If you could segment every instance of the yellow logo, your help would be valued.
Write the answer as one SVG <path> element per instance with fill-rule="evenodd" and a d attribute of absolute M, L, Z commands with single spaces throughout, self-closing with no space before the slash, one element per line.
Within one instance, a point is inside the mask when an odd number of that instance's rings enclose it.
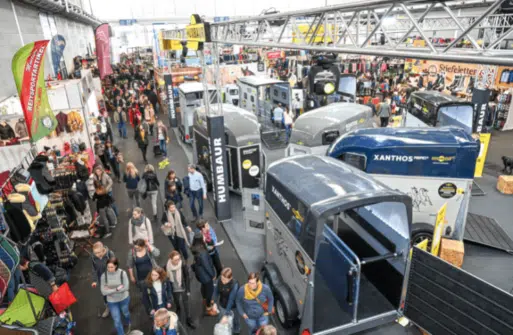
<path fill-rule="evenodd" d="M 453 161 L 455 158 L 454 156 L 450 157 L 444 156 L 438 156 L 436 157 L 432 157 L 432 160 L 440 163 L 444 163 Z"/>
<path fill-rule="evenodd" d="M 297 141 L 298 146 L 299 145 L 303 145 L 304 143 L 301 141 Z"/>
<path fill-rule="evenodd" d="M 252 164 L 251 160 L 248 159 L 242 162 L 244 163 L 242 164 L 243 168 L 247 170 L 251 168 Z"/>
<path fill-rule="evenodd" d="M 366 119 L 363 118 L 359 119 L 358 123 L 362 124 L 363 122 L 364 124 L 365 120 Z"/>

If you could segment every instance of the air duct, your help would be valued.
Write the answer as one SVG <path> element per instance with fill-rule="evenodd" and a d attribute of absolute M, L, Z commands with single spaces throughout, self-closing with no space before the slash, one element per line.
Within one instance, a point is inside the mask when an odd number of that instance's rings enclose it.
<path fill-rule="evenodd" d="M 68 2 L 66 7 L 66 0 L 15 0 L 15 1 L 33 6 L 43 11 L 55 14 L 57 14 L 70 19 L 76 21 L 95 27 L 103 23 L 102 21 L 95 17 L 87 13 L 81 8 L 75 5 Z"/>

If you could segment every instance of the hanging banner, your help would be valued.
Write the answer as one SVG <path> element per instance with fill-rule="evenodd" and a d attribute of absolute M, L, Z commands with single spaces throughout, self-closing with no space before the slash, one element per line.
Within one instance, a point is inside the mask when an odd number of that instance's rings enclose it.
<path fill-rule="evenodd" d="M 172 75 L 170 74 L 166 74 L 164 75 L 164 79 L 166 90 L 166 94 L 168 110 L 168 115 L 170 127 L 176 128 L 177 127 L 177 123 L 176 112 L 174 104 L 174 93 L 173 88 Z"/>
<path fill-rule="evenodd" d="M 478 133 L 482 133 L 487 131 L 484 127 L 488 114 L 488 106 L 490 95 L 490 89 L 481 89 L 477 87 L 473 89 L 472 102 L 474 105 L 474 127 L 473 132 Z"/>
<path fill-rule="evenodd" d="M 95 30 L 95 38 L 97 58 L 98 67 L 100 74 L 101 79 L 113 73 L 111 66 L 110 40 L 110 25 L 105 23 L 99 26 Z"/>
<path fill-rule="evenodd" d="M 481 133 L 480 135 L 479 133 L 480 146 L 480 150 L 479 155 L 476 161 L 475 173 L 474 177 L 482 177 L 485 163 L 489 146 L 491 135 L 490 133 Z"/>
<path fill-rule="evenodd" d="M 207 129 L 209 137 L 209 145 L 211 161 L 212 187 L 213 187 L 214 203 L 215 213 L 218 221 L 223 221 L 231 219 L 231 209 L 228 179 L 226 147 L 224 121 L 224 116 L 207 116 Z"/>
<path fill-rule="evenodd" d="M 52 63 L 54 68 L 54 72 L 56 76 L 60 72 L 61 58 L 62 60 L 64 50 L 66 46 L 66 42 L 64 37 L 61 35 L 56 35 L 52 38 L 51 43 L 51 47 Z"/>
<path fill-rule="evenodd" d="M 26 45 L 19 50 L 14 56 L 12 60 L 12 70 L 24 114 L 28 132 L 34 142 L 35 142 L 53 132 L 57 125 L 56 119 L 50 107 L 46 90 L 44 79 L 44 57 L 49 41 L 37 41 Z"/>

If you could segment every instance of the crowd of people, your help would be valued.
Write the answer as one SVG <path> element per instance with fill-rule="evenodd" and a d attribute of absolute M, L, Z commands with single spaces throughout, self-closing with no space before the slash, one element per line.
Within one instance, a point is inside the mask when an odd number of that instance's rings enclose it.
<path fill-rule="evenodd" d="M 158 120 L 158 99 L 150 74 L 144 67 L 120 65 L 115 67 L 118 73 L 117 80 L 104 83 L 105 87 L 113 87 L 105 92 L 108 102 L 98 125 L 94 148 L 97 162 L 87 183 L 90 199 L 96 203 L 103 242 L 97 242 L 93 248 L 92 265 L 93 269 L 91 286 L 101 292 L 105 306 L 102 317 L 111 317 L 118 335 L 128 334 L 133 328 L 129 307 L 131 299 L 140 299 L 146 313 L 153 321 L 155 334 L 186 334 L 188 329 L 195 329 L 198 325 L 191 310 L 191 294 L 201 294 L 205 316 L 218 318 L 217 324 L 228 327 L 231 333 L 241 333 L 241 320 L 246 322 L 250 334 L 276 334 L 276 329 L 269 325 L 269 314 L 273 311 L 274 299 L 271 289 L 261 282 L 258 273 L 250 273 L 246 283 L 242 284 L 236 279 L 231 268 L 223 266 L 218 248 L 224 243 L 218 240 L 215 230 L 203 216 L 207 187 L 203 176 L 194 165 L 188 165 L 188 174 L 180 179 L 175 171 L 170 170 L 162 184 L 153 165 L 149 164 L 146 153 L 151 142 L 160 149 L 163 158 L 167 157 L 168 130 L 162 121 Z M 134 130 L 134 138 L 141 152 L 145 167 L 141 173 L 133 162 L 124 162 L 123 155 L 114 144 L 114 122 L 120 141 L 128 137 L 127 127 L 131 125 Z M 106 244 L 116 226 L 125 226 L 128 231 L 129 250 L 125 266 Z M 129 222 L 119 222 L 119 210 L 112 192 L 114 180 L 125 186 L 129 201 L 125 205 L 127 213 L 131 213 Z M 155 234 L 164 234 L 171 243 L 162 251 L 155 246 Z M 165 194 L 164 211 L 159 215 L 157 205 L 159 194 Z M 189 220 L 184 213 L 184 199 L 188 199 L 188 204 L 193 217 Z M 140 294 L 135 298 L 130 295 L 129 285 L 136 286 Z M 192 280 L 198 280 L 200 288 L 199 292 L 192 292 L 191 287 Z M 149 201 L 151 213 L 146 213 L 141 207 L 144 201 Z M 168 256 L 164 266 L 158 265 L 161 254 Z M 153 227 L 160 227 L 156 232 Z"/>

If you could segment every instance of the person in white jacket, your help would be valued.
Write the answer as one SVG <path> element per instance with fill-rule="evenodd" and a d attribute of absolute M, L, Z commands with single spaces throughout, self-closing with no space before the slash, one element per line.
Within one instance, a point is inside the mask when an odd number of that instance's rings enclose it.
<path fill-rule="evenodd" d="M 141 239 L 147 241 L 150 245 L 154 246 L 154 240 L 151 222 L 144 214 L 142 208 L 137 207 L 133 209 L 132 217 L 129 221 L 128 230 L 129 240 L 129 244 L 132 245 L 136 240 Z"/>
<path fill-rule="evenodd" d="M 283 116 L 284 120 L 284 124 L 286 133 L 286 142 L 288 143 L 290 138 L 291 132 L 292 127 L 294 119 L 294 115 L 292 111 L 291 111 L 287 106 Z"/>

